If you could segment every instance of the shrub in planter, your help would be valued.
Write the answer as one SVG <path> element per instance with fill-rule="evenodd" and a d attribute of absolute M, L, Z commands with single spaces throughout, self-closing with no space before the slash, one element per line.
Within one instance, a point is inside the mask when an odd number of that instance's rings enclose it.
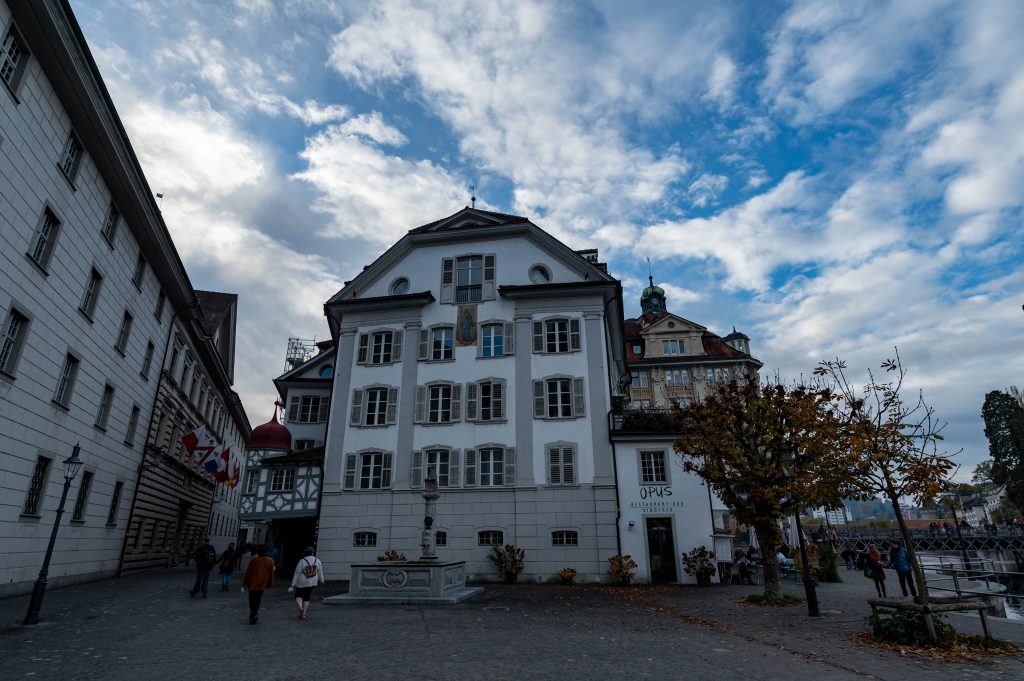
<path fill-rule="evenodd" d="M 577 575 L 577 571 L 574 568 L 568 567 L 564 568 L 557 573 L 563 584 L 571 584 Z"/>
<path fill-rule="evenodd" d="M 504 579 L 508 583 L 513 583 L 517 581 L 517 577 L 524 567 L 525 561 L 525 550 L 516 547 L 507 543 L 504 547 L 494 546 L 488 557 L 497 567 Z"/>
<path fill-rule="evenodd" d="M 909 645 L 932 646 L 922 614 L 913 611 L 903 610 L 892 611 L 880 609 L 878 613 L 872 615 L 867 618 L 872 628 L 872 634 L 875 641 Z M 942 620 L 941 616 L 937 614 L 930 614 L 940 646 L 956 635 L 953 627 Z"/>
<path fill-rule="evenodd" d="M 609 568 L 607 573 L 614 582 L 621 584 L 629 584 L 632 579 L 635 575 L 635 570 L 638 566 L 636 562 L 628 555 L 615 554 L 609 558 Z"/>
<path fill-rule="evenodd" d="M 403 553 L 390 549 L 385 552 L 385 554 L 377 557 L 377 561 L 407 561 L 406 557 Z"/>
<path fill-rule="evenodd" d="M 706 585 L 710 584 L 710 579 L 717 571 L 717 565 L 715 561 L 715 553 L 702 545 L 693 549 L 688 553 L 682 554 L 682 560 L 684 572 L 689 575 L 696 577 L 698 585 Z"/>

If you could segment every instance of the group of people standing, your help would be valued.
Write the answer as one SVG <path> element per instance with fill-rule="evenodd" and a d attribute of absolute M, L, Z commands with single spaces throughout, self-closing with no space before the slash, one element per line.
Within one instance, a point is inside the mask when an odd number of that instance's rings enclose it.
<path fill-rule="evenodd" d="M 856 557 L 857 567 L 864 572 L 865 577 L 873 580 L 878 596 L 887 598 L 885 567 L 891 568 L 896 572 L 901 590 L 904 597 L 910 596 L 917 597 L 912 566 L 905 547 L 898 541 L 892 540 L 889 544 L 888 559 L 884 560 L 876 544 L 870 544 L 867 550 Z"/>
<path fill-rule="evenodd" d="M 201 592 L 203 598 L 207 598 L 209 578 L 216 565 L 221 578 L 221 591 L 229 591 L 231 575 L 240 565 L 244 550 L 236 548 L 234 543 L 230 543 L 227 549 L 219 555 L 206 537 L 203 545 L 196 549 L 192 556 L 196 564 L 196 581 L 189 593 L 192 597 Z M 279 558 L 277 547 L 255 546 L 255 556 L 250 560 L 242 581 L 242 590 L 248 592 L 249 624 L 257 624 L 259 613 L 264 591 L 273 587 Z M 296 566 L 288 592 L 295 593 L 295 600 L 298 611 L 297 619 L 306 620 L 313 588 L 325 582 L 322 562 L 316 556 L 314 547 L 307 547 L 302 558 Z"/>

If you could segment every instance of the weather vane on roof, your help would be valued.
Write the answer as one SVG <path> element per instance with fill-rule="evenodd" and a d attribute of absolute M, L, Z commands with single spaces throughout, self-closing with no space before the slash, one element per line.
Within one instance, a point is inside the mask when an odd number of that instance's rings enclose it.
<path fill-rule="evenodd" d="M 471 185 L 470 184 L 471 196 L 471 207 L 475 209 L 475 203 L 476 199 L 475 194 L 475 184 Z"/>
<path fill-rule="evenodd" d="M 651 260 L 649 256 L 646 259 L 648 264 L 650 285 L 653 286 L 653 274 L 651 264 Z"/>

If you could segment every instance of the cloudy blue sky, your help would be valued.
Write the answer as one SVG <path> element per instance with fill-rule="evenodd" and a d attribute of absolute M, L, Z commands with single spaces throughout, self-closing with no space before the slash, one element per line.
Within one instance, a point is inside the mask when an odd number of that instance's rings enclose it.
<path fill-rule="evenodd" d="M 751 336 L 755 356 L 787 378 L 808 373 L 820 359 L 840 356 L 861 376 L 899 348 L 914 388 L 921 388 L 948 424 L 947 444 L 968 471 L 987 451 L 979 414 L 985 392 L 1024 382 L 1024 227 L 1024 3 L 1005 1 L 594 2 L 436 2 L 71 0 L 132 140 L 196 287 L 240 293 L 237 386 L 254 425 L 268 419 L 288 336 L 327 337 L 322 302 L 408 229 L 462 208 L 474 184 L 481 207 L 524 215 L 576 248 L 597 246 L 625 287 L 628 311 L 635 314 L 649 259 L 673 311 L 723 333 L 735 326 Z"/>

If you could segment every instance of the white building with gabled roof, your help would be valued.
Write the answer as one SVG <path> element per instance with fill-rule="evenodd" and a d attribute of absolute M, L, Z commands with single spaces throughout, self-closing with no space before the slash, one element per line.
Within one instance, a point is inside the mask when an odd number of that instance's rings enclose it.
<path fill-rule="evenodd" d="M 325 310 L 337 353 L 327 430 L 318 553 L 339 577 L 346 578 L 351 563 L 370 561 L 390 549 L 418 558 L 423 512 L 422 488 L 427 469 L 435 469 L 441 494 L 434 526 L 438 554 L 449 560 L 466 560 L 468 574 L 495 578 L 498 573 L 487 557 L 493 545 L 513 544 L 526 550 L 525 579 L 548 578 L 564 567 L 574 567 L 584 579 L 603 579 L 609 557 L 617 552 L 615 474 L 607 421 L 614 377 L 624 376 L 621 285 L 595 259 L 581 256 L 525 218 L 468 208 L 446 218 L 411 230 L 326 303 Z"/>

